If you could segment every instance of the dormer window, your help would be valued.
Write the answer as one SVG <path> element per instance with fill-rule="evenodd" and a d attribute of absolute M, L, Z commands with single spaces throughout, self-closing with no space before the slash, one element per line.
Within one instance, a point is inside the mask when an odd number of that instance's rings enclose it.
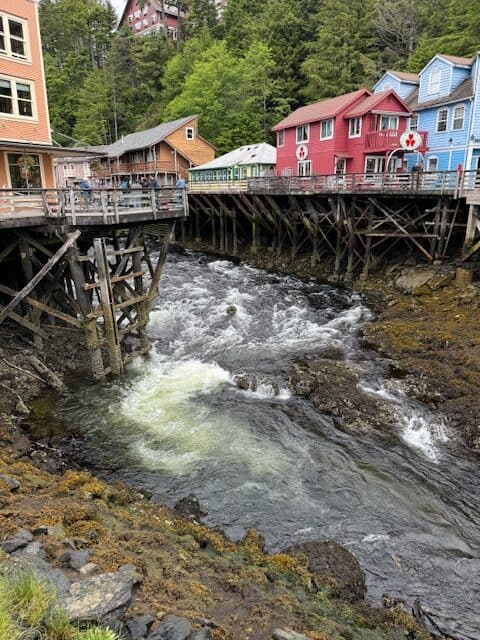
<path fill-rule="evenodd" d="M 193 127 L 187 127 L 186 130 L 186 139 L 189 140 L 194 140 L 195 135 L 195 131 Z"/>
<path fill-rule="evenodd" d="M 441 69 L 436 69 L 431 72 L 429 82 L 429 94 L 437 94 L 440 92 L 441 78 Z"/>

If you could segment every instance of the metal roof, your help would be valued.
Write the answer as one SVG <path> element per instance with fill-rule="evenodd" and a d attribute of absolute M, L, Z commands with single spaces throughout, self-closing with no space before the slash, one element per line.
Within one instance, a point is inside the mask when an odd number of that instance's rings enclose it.
<path fill-rule="evenodd" d="M 183 125 L 197 117 L 195 115 L 191 115 L 174 121 L 161 124 L 153 128 L 126 135 L 110 145 L 102 145 L 87 147 L 88 151 L 96 152 L 102 155 L 106 155 L 110 158 L 117 158 L 128 152 L 151 147 L 159 143 Z"/>
<path fill-rule="evenodd" d="M 200 170 L 221 169 L 236 166 L 241 166 L 257 164 L 276 165 L 276 148 L 267 143 L 259 143 L 257 144 L 245 145 L 223 155 L 205 164 L 195 167 L 194 171 Z"/>
<path fill-rule="evenodd" d="M 293 112 L 272 128 L 272 131 L 275 131 L 334 117 L 347 108 L 360 98 L 369 96 L 371 92 L 364 88 L 350 93 L 317 102 L 300 108 Z"/>

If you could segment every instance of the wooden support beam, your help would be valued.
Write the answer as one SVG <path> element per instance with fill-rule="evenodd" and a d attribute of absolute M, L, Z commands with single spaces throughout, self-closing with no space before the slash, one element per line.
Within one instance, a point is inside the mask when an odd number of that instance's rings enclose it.
<path fill-rule="evenodd" d="M 0 313 L 0 325 L 7 316 L 8 316 L 10 311 L 14 310 L 22 301 L 37 285 L 45 276 L 65 254 L 68 250 L 82 233 L 78 230 L 67 235 L 67 239 L 57 251 L 31 280 L 13 299 Z"/>
<path fill-rule="evenodd" d="M 40 310 L 46 313 L 78 328 L 82 328 L 82 323 L 77 319 L 47 305 L 37 300 L 27 296 L 24 300 L 27 303 L 32 307 Z M 0 292 L 9 295 L 14 296 L 18 294 L 18 291 L 16 291 L 7 286 L 0 284 Z"/>
<path fill-rule="evenodd" d="M 0 263 L 4 261 L 17 247 L 17 243 L 18 244 L 16 240 L 12 241 L 7 247 L 0 252 Z"/>

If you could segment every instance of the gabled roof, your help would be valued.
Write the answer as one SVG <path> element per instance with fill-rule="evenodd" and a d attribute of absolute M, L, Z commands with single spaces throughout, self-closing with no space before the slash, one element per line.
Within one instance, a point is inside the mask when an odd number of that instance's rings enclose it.
<path fill-rule="evenodd" d="M 255 164 L 276 165 L 276 148 L 267 143 L 257 143 L 259 144 L 245 145 L 202 165 L 195 167 L 195 170 L 221 169 L 236 166 L 242 166 Z"/>
<path fill-rule="evenodd" d="M 471 98 L 473 95 L 473 82 L 471 78 L 467 78 L 449 95 L 424 102 L 419 103 L 418 100 L 419 92 L 418 87 L 408 99 L 407 102 L 412 111 L 417 111 L 429 108 L 457 102 Z"/>
<path fill-rule="evenodd" d="M 367 89 L 363 88 L 350 93 L 317 102 L 300 108 L 293 112 L 272 128 L 272 131 L 275 131 L 334 117 L 352 105 L 360 98 L 371 95 L 371 92 Z"/>
<path fill-rule="evenodd" d="M 424 72 L 435 60 L 439 59 L 445 62 L 450 65 L 465 68 L 470 68 L 473 63 L 474 58 L 470 58 L 455 56 L 444 54 L 436 54 L 424 67 L 419 73 L 420 77 Z"/>
<path fill-rule="evenodd" d="M 197 116 L 192 115 L 177 120 L 161 124 L 153 128 L 126 135 L 112 144 L 87 148 L 90 150 L 102 153 L 110 158 L 117 158 L 127 152 L 151 147 L 162 141 L 179 128 Z"/>
<path fill-rule="evenodd" d="M 420 80 L 418 74 L 408 72 L 392 70 L 387 70 L 386 74 L 387 73 L 395 77 L 403 82 L 414 84 L 419 84 Z"/>
<path fill-rule="evenodd" d="M 120 14 L 120 17 L 117 24 L 117 27 L 121 24 L 125 16 L 126 10 L 128 6 L 129 0 L 124 0 L 124 5 L 123 9 Z M 150 6 L 158 11 L 162 11 L 162 7 L 160 3 L 156 0 L 148 0 L 148 3 Z"/>
<path fill-rule="evenodd" d="M 393 96 L 400 106 L 405 112 L 410 113 L 410 109 L 404 101 L 392 90 L 388 90 L 380 92 L 371 95 L 354 105 L 354 106 L 351 110 L 344 114 L 344 118 L 349 118 L 360 117 L 371 111 L 380 105 L 387 97 Z"/>

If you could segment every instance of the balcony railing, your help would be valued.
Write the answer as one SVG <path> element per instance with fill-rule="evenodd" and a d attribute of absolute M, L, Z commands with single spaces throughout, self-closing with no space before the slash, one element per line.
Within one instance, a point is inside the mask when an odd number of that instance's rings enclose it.
<path fill-rule="evenodd" d="M 22 221 L 36 223 L 45 222 L 77 225 L 116 224 L 137 220 L 156 220 L 188 216 L 188 200 L 185 189 L 163 188 L 152 189 L 133 189 L 126 191 L 115 189 L 56 189 L 0 190 L 0 226 L 12 226 L 9 221 Z"/>
<path fill-rule="evenodd" d="M 160 173 L 170 173 L 174 174 L 178 173 L 178 163 L 177 165 L 172 161 L 153 161 L 149 162 L 140 162 L 122 163 L 112 162 L 109 168 L 104 166 L 96 169 L 91 168 L 92 177 L 103 178 L 108 178 L 113 176 L 149 174 Z"/>
<path fill-rule="evenodd" d="M 400 139 L 404 131 L 389 129 L 385 130 L 367 132 L 365 138 L 365 147 L 371 151 L 377 150 L 378 151 L 385 151 L 400 148 Z M 426 148 L 427 142 L 428 132 L 425 132 L 418 132 L 422 138 L 422 148 Z"/>

